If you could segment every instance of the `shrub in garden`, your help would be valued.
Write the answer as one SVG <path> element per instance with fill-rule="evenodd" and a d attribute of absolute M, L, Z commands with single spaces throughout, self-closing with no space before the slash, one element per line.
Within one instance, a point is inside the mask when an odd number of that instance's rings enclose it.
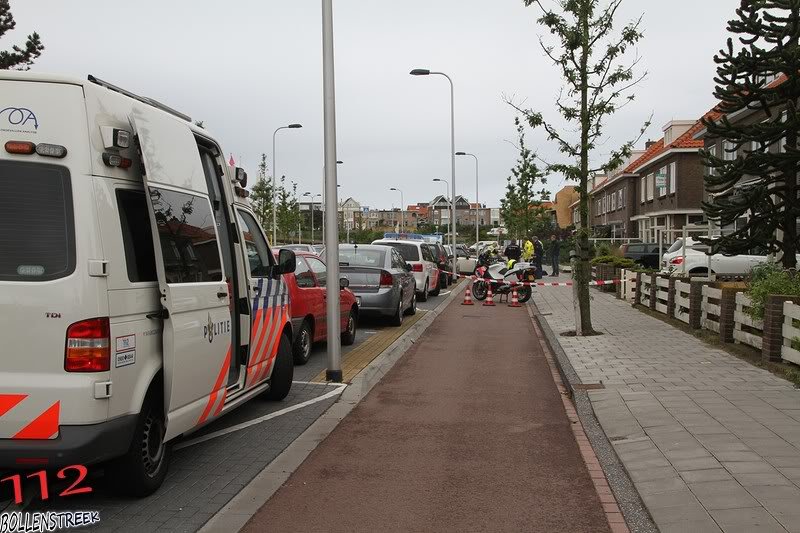
<path fill-rule="evenodd" d="M 752 268 L 750 281 L 746 292 L 753 303 L 748 312 L 752 318 L 757 320 L 764 319 L 764 309 L 768 296 L 775 294 L 793 296 L 800 296 L 800 277 L 796 272 L 785 270 L 779 265 L 775 263 L 767 263 Z"/>
<path fill-rule="evenodd" d="M 631 259 L 610 255 L 601 255 L 592 260 L 592 265 L 611 265 L 616 268 L 627 269 L 633 269 L 637 264 Z"/>

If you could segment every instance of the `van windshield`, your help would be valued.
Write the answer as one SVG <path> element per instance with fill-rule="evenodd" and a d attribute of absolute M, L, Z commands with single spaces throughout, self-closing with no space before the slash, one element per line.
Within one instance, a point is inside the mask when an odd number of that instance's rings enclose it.
<path fill-rule="evenodd" d="M 0 280 L 11 281 L 45 281 L 67 276 L 74 270 L 76 262 L 72 198 L 69 172 L 66 168 L 54 165 L 13 161 L 0 161 Z"/>

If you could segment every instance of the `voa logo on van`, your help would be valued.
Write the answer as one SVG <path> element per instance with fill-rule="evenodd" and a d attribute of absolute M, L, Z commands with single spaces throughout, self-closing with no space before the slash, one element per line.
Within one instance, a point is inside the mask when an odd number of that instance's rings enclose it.
<path fill-rule="evenodd" d="M 209 312 L 208 317 L 208 323 L 203 327 L 204 331 L 204 338 L 207 338 L 209 343 L 213 342 L 215 336 L 221 334 L 230 332 L 231 322 L 230 320 L 224 321 L 214 322 Z"/>
<path fill-rule="evenodd" d="M 0 112 L 0 131 L 15 132 L 36 133 L 38 129 L 39 125 L 38 119 L 33 111 L 27 108 L 21 107 L 5 107 Z"/>

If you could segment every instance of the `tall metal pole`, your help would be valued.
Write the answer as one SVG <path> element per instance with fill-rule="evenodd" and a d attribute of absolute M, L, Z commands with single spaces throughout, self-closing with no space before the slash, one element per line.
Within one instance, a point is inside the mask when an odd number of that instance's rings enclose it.
<path fill-rule="evenodd" d="M 273 161 L 272 184 L 272 245 L 273 247 L 277 245 L 276 232 L 276 177 L 277 172 L 276 157 L 276 136 L 279 130 L 286 129 L 285 125 L 276 129 L 273 134 L 273 144 L 272 149 Z"/>
<path fill-rule="evenodd" d="M 457 254 L 455 253 L 457 228 L 456 209 L 456 181 L 455 138 L 454 86 L 451 78 L 443 73 L 441 74 L 448 79 L 450 84 L 451 108 L 451 146 L 450 150 L 451 162 L 451 190 L 452 194 L 451 198 L 452 218 L 452 222 L 451 245 L 453 249 L 453 255 L 452 272 L 457 272 Z"/>
<path fill-rule="evenodd" d="M 340 309 L 338 220 L 336 126 L 334 57 L 332 0 L 322 0 L 323 46 L 324 115 L 325 181 L 325 209 L 328 220 L 325 231 L 327 274 L 326 292 L 327 296 L 327 349 L 328 361 L 326 373 L 326 380 L 334 382 L 342 382 L 340 334 L 341 330 Z"/>

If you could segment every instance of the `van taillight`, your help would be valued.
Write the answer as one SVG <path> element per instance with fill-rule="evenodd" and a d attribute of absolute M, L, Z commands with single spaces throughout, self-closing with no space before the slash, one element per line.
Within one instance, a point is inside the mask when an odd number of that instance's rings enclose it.
<path fill-rule="evenodd" d="M 412 265 L 412 271 L 415 272 L 423 272 L 423 266 L 421 263 L 417 263 Z"/>
<path fill-rule="evenodd" d="M 65 359 L 65 370 L 69 372 L 101 372 L 110 370 L 110 327 L 108 318 L 95 318 L 74 323 L 68 327 L 67 332 Z"/>
<path fill-rule="evenodd" d="M 381 271 L 380 282 L 380 287 L 393 287 L 393 277 L 390 272 L 385 271 Z"/>
<path fill-rule="evenodd" d="M 25 155 L 30 155 L 34 153 L 36 149 L 36 145 L 32 142 L 20 141 L 9 141 L 5 143 L 5 149 L 8 153 L 12 154 Z"/>

